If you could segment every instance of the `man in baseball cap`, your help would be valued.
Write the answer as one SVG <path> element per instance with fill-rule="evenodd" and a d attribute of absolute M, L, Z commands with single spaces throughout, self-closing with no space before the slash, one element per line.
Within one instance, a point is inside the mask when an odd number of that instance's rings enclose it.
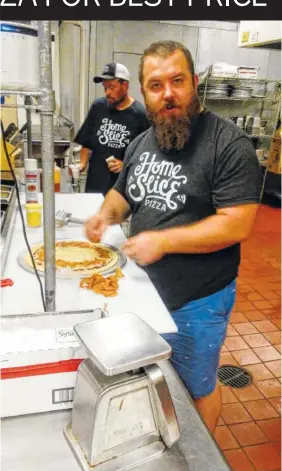
<path fill-rule="evenodd" d="M 100 83 L 104 80 L 119 79 L 125 80 L 125 81 L 129 82 L 131 78 L 131 75 L 127 68 L 122 64 L 118 63 L 108 63 L 110 64 L 106 64 L 101 74 L 94 77 L 93 81 L 96 83 Z"/>
<path fill-rule="evenodd" d="M 128 94 L 131 75 L 125 65 L 114 62 L 105 65 L 101 74 L 94 77 L 93 82 L 103 84 L 105 97 L 97 98 L 93 103 L 85 120 L 78 132 L 74 140 L 82 146 L 80 154 L 80 172 L 84 171 L 89 163 L 85 191 L 105 194 L 115 183 L 123 167 L 123 159 L 127 147 L 132 140 L 148 128 L 149 124 L 144 106 Z"/>

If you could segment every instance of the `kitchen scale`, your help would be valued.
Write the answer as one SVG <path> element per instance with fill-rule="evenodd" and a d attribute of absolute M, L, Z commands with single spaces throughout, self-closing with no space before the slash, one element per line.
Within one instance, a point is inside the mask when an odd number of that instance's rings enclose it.
<path fill-rule="evenodd" d="M 157 362 L 167 359 L 171 356 L 171 347 L 154 329 L 133 313 L 127 313 L 112 317 L 107 317 L 74 326 L 75 335 L 84 347 L 88 356 L 79 366 L 75 388 L 71 423 L 64 430 L 65 436 L 80 466 L 83 471 L 125 471 L 133 469 L 139 471 L 180 471 L 189 470 L 188 463 L 177 444 L 180 437 L 179 425 L 171 395 L 164 375 Z"/>

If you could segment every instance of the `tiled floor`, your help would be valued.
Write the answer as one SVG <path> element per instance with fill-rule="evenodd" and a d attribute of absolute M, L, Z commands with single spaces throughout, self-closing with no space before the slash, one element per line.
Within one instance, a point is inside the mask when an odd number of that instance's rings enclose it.
<path fill-rule="evenodd" d="M 242 260 L 239 274 L 236 304 L 232 314 L 227 338 L 221 354 L 221 364 L 241 365 L 253 375 L 253 384 L 243 389 L 233 389 L 221 385 L 223 400 L 221 419 L 215 433 L 215 437 L 233 471 L 281 471 L 281 314 L 281 255 L 280 251 L 281 237 L 281 210 L 263 204 L 259 210 L 257 221 L 252 236 L 242 247 Z"/>

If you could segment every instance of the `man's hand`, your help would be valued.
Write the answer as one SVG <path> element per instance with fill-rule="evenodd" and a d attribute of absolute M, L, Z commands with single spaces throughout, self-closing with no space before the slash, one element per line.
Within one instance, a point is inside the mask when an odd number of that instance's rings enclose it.
<path fill-rule="evenodd" d="M 123 249 L 125 253 L 129 258 L 134 260 L 140 265 L 148 265 L 157 261 L 161 259 L 165 254 L 162 241 L 161 233 L 157 231 L 147 231 L 128 239 L 126 243 L 124 244 Z"/>
<path fill-rule="evenodd" d="M 106 219 L 106 218 L 99 214 L 98 214 L 94 216 L 93 216 L 89 219 L 86 222 L 84 227 L 86 236 L 90 241 L 95 243 L 100 241 L 108 225 Z"/>
<path fill-rule="evenodd" d="M 108 167 L 110 172 L 116 173 L 120 173 L 123 167 L 123 163 L 122 161 L 118 159 L 111 160 L 113 161 L 108 162 Z"/>

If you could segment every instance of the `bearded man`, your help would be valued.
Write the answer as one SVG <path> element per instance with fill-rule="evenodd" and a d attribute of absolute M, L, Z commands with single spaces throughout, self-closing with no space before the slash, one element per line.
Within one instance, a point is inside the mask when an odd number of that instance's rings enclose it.
<path fill-rule="evenodd" d="M 254 147 L 249 137 L 235 125 L 202 108 L 197 92 L 198 79 L 190 52 L 182 44 L 172 41 L 163 41 L 151 44 L 145 51 L 141 60 L 139 77 L 147 111 L 153 125 L 132 142 L 127 150 L 123 169 L 114 188 L 109 192 L 98 214 L 89 219 L 86 225 L 86 234 L 91 241 L 99 241 L 108 224 L 120 223 L 132 213 L 131 236 L 124 245 L 125 253 L 145 269 L 171 314 L 178 328 L 178 333 L 164 336 L 172 348 L 172 364 L 192 397 L 198 410 L 210 431 L 214 431 L 220 414 L 221 404 L 220 388 L 217 383 L 217 373 L 220 351 L 226 336 L 227 328 L 236 293 L 236 281 L 240 260 L 240 245 L 250 234 L 258 208 L 260 187 L 260 171 Z"/>
<path fill-rule="evenodd" d="M 73 141 L 83 146 L 80 152 L 80 172 L 84 171 L 88 167 L 85 192 L 100 193 L 106 194 L 109 189 L 113 187 L 122 168 L 124 155 L 128 144 L 137 136 L 150 127 L 143 105 L 129 95 L 129 84 L 131 75 L 126 67 L 119 63 L 110 63 L 105 65 L 101 74 L 94 77 L 94 83 L 102 83 L 104 90 L 105 96 L 94 100 L 84 122 Z"/>

